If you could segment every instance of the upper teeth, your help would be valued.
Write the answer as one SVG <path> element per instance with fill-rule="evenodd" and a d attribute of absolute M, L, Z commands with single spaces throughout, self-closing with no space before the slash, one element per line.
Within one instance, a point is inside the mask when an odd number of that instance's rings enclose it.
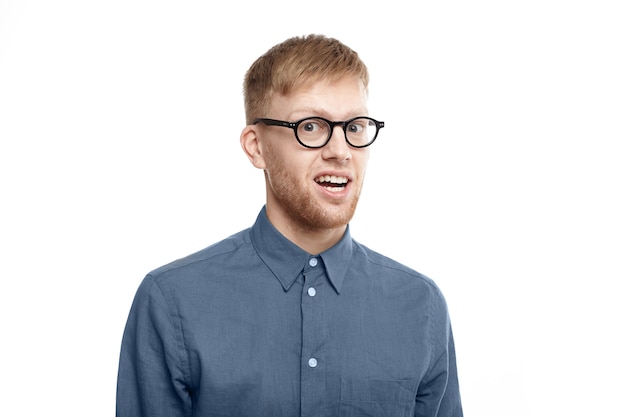
<path fill-rule="evenodd" d="M 326 182 L 338 184 L 344 184 L 348 182 L 348 178 L 344 177 L 340 177 L 328 175 L 325 175 L 315 178 L 315 181 L 319 183 Z"/>

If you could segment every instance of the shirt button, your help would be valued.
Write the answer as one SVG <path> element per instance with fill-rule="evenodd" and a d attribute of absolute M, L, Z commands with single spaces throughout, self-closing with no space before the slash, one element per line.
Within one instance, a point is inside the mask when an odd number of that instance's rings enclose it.
<path fill-rule="evenodd" d="M 314 287 L 309 287 L 307 291 L 307 292 L 310 297 L 314 297 L 316 295 L 316 291 Z"/>
<path fill-rule="evenodd" d="M 316 367 L 318 363 L 316 359 L 314 358 L 310 358 L 308 362 L 309 367 L 314 368 Z"/>
<path fill-rule="evenodd" d="M 311 267 L 315 267 L 318 263 L 318 262 L 317 258 L 312 258 L 309 260 L 309 264 Z"/>

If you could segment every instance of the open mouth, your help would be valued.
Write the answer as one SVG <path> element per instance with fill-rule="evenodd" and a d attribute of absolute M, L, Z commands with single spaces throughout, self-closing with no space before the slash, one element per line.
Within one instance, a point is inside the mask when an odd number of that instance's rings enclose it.
<path fill-rule="evenodd" d="M 314 181 L 327 190 L 331 192 L 338 192 L 344 190 L 348 181 L 348 177 L 342 177 L 327 175 L 316 177 Z"/>

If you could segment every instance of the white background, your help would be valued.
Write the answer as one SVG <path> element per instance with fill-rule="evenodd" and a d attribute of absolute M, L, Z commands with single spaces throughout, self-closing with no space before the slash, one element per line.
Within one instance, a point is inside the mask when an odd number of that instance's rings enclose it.
<path fill-rule="evenodd" d="M 264 200 L 262 173 L 251 166 L 238 145 L 244 121 L 241 85 L 245 71 L 255 58 L 285 38 L 315 32 L 338 38 L 359 52 L 372 74 L 370 114 L 387 123 L 373 149 L 363 197 L 351 227 L 355 239 L 432 277 L 446 293 L 453 321 L 466 417 L 626 416 L 625 352 L 626 204 L 626 16 L 618 1 L 440 1 L 436 2 L 276 1 L 271 2 L 0 0 L 0 269 L 1 372 L 0 415 L 113 416 L 119 344 L 130 304 L 140 281 L 146 272 L 251 225 Z"/>

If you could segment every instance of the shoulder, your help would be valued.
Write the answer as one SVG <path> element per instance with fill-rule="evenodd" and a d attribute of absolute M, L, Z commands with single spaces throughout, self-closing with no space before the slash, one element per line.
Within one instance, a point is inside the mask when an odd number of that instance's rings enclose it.
<path fill-rule="evenodd" d="M 237 262 L 237 260 L 249 257 L 249 251 L 253 250 L 250 243 L 249 232 L 250 229 L 245 229 L 205 248 L 152 270 L 148 275 L 158 282 L 181 276 L 192 276 L 203 271 L 205 271 L 213 265 L 224 265 L 221 261 L 225 258 L 230 258 L 229 263 Z"/>
<path fill-rule="evenodd" d="M 417 279 L 426 283 L 429 285 L 435 285 L 432 279 L 410 267 L 388 256 L 382 254 L 372 249 L 367 246 L 353 240 L 353 246 L 356 259 L 359 263 L 365 263 L 370 267 L 383 269 L 394 275 L 410 277 Z"/>
<path fill-rule="evenodd" d="M 394 283 L 392 284 L 404 283 L 410 287 L 418 287 L 423 291 L 427 291 L 437 298 L 443 299 L 442 293 L 434 280 L 411 267 L 378 252 L 364 245 L 353 240 L 355 260 L 359 269 L 363 269 L 365 274 L 375 276 L 377 281 Z"/>

